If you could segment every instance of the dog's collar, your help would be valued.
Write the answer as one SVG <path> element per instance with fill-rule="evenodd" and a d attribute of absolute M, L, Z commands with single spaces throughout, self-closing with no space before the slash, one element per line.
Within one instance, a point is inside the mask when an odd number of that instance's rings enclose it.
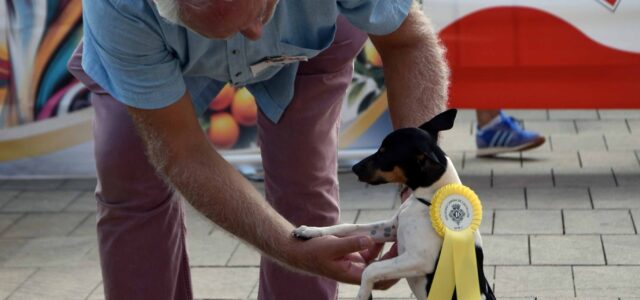
<path fill-rule="evenodd" d="M 414 197 L 417 198 L 415 199 L 422 203 L 426 205 L 427 206 L 431 206 L 431 202 L 430 202 L 423 198 L 418 197 Z"/>

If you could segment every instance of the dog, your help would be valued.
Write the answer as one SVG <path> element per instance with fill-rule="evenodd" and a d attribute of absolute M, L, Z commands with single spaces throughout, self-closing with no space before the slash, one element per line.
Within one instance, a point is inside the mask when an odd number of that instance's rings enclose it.
<path fill-rule="evenodd" d="M 402 204 L 394 216 L 388 220 L 367 224 L 344 224 L 326 227 L 313 227 L 301 226 L 294 230 L 293 235 L 298 238 L 308 239 L 326 235 L 340 236 L 369 235 L 377 242 L 398 242 L 398 256 L 391 259 L 375 262 L 366 267 L 362 275 L 361 285 L 356 299 L 361 300 L 369 299 L 375 282 L 390 279 L 406 278 L 415 298 L 422 300 L 427 299 L 435 273 L 443 240 L 436 232 L 432 225 L 429 211 L 431 198 L 439 188 L 447 184 L 461 182 L 452 162 L 438 145 L 438 133 L 452 128 L 457 112 L 454 108 L 438 115 L 418 128 L 405 128 L 396 130 L 386 136 L 378 150 L 355 165 L 351 168 L 360 181 L 373 185 L 388 183 L 400 183 L 414 191 Z M 475 231 L 475 250 L 481 296 L 482 300 L 495 300 L 495 296 L 483 272 L 483 258 L 482 241 L 479 231 Z M 454 290 L 453 299 L 458 299 Z"/>

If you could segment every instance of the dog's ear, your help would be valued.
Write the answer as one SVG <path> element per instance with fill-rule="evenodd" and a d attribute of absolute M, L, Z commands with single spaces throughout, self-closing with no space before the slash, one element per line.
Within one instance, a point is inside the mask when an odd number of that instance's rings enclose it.
<path fill-rule="evenodd" d="M 428 132 L 433 137 L 437 140 L 439 132 L 450 129 L 453 127 L 455 119 L 457 113 L 457 109 L 450 109 L 437 115 L 426 123 L 422 124 L 419 128 Z"/>
<path fill-rule="evenodd" d="M 418 163 L 421 167 L 422 171 L 429 171 L 427 170 L 435 165 L 442 167 L 446 165 L 446 161 L 442 161 L 433 151 L 426 151 L 418 155 L 417 160 L 418 158 Z"/>

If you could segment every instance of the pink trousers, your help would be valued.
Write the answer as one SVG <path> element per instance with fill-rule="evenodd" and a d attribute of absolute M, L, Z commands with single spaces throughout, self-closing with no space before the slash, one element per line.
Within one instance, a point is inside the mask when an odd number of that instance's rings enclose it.
<path fill-rule="evenodd" d="M 106 299 L 192 299 L 190 272 L 185 241 L 184 212 L 178 196 L 171 191 L 157 175 L 145 156 L 142 141 L 138 136 L 124 105 L 116 100 L 85 74 L 81 67 L 82 49 L 80 45 L 69 62 L 69 70 L 92 91 L 91 100 L 95 110 L 94 131 L 98 184 L 96 189 L 97 207 L 97 230 Z M 295 225 L 325 226 L 335 224 L 339 217 L 337 170 L 337 139 L 340 110 L 344 93 L 352 77 L 352 60 L 363 46 L 366 36 L 340 17 L 335 41 L 329 48 L 308 62 L 300 64 L 295 84 L 295 97 L 279 122 L 275 124 L 260 113 L 258 120 L 258 131 L 265 174 L 265 189 L 267 199 L 276 210 Z M 337 283 L 331 280 L 292 272 L 263 257 L 260 270 L 259 299 L 306 300 L 325 300 L 337 298 Z"/>

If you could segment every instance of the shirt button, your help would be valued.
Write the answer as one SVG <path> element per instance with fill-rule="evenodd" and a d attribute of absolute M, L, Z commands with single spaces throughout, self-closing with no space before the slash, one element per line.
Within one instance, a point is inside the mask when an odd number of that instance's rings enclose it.
<path fill-rule="evenodd" d="M 236 55 L 238 52 L 238 50 L 235 49 L 230 52 L 234 55 Z"/>
<path fill-rule="evenodd" d="M 235 74 L 235 77 L 240 77 L 238 76 L 242 75 L 242 72 L 239 72 Z"/>

